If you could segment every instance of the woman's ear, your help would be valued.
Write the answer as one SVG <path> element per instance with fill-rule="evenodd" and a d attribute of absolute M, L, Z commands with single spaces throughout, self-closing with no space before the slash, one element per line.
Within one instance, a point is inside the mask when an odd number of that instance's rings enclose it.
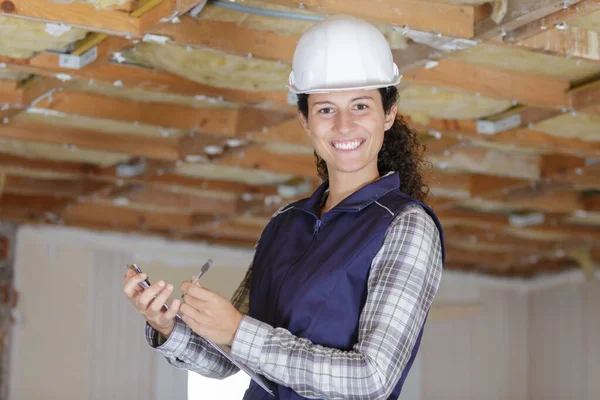
<path fill-rule="evenodd" d="M 297 114 L 298 118 L 303 128 L 309 137 L 311 134 L 310 130 L 308 126 L 308 122 L 306 118 L 303 113 L 299 110 L 298 109 Z"/>
<path fill-rule="evenodd" d="M 385 115 L 385 121 L 384 128 L 385 131 L 389 130 L 392 126 L 396 118 L 397 112 L 397 104 L 394 104 L 391 108 L 389 112 Z"/>

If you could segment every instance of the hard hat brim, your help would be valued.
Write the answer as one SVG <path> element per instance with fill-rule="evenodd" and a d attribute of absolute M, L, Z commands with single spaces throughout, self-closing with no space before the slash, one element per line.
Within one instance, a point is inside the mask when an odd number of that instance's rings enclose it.
<path fill-rule="evenodd" d="M 399 75 L 394 81 L 387 83 L 382 83 L 370 85 L 356 86 L 349 85 L 349 86 L 346 85 L 342 87 L 328 87 L 305 89 L 301 89 L 292 84 L 285 85 L 291 93 L 298 94 L 308 94 L 325 93 L 346 91 L 357 90 L 369 90 L 399 85 L 403 75 Z"/>

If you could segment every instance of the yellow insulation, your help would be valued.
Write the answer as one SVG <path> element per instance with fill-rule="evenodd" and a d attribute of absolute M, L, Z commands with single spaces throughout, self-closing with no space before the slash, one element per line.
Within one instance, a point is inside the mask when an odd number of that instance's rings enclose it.
<path fill-rule="evenodd" d="M 30 58 L 38 52 L 49 50 L 53 50 L 58 51 L 63 50 L 70 44 L 85 37 L 87 32 L 83 30 L 75 28 L 71 28 L 64 32 L 59 34 L 60 31 L 52 30 L 52 25 L 49 26 L 45 23 L 16 18 L 13 18 L 0 15 L 0 55 L 15 58 Z"/>

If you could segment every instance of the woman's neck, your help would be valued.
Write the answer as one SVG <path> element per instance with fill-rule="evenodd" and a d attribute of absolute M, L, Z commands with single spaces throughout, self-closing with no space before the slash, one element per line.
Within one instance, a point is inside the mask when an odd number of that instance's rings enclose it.
<path fill-rule="evenodd" d="M 373 170 L 364 170 L 353 173 L 343 173 L 336 171 L 331 171 L 329 174 L 329 194 L 325 203 L 321 211 L 321 215 L 330 210 L 349 196 L 363 187 L 379 179 L 380 177 L 377 169 Z"/>

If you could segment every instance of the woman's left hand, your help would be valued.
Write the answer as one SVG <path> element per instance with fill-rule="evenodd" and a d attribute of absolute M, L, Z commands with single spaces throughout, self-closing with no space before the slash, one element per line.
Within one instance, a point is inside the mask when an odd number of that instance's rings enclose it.
<path fill-rule="evenodd" d="M 183 320 L 195 333 L 217 344 L 231 346 L 242 317 L 242 315 L 226 298 L 199 285 L 193 285 L 188 281 L 181 283 L 181 290 L 185 294 L 179 310 Z"/>

